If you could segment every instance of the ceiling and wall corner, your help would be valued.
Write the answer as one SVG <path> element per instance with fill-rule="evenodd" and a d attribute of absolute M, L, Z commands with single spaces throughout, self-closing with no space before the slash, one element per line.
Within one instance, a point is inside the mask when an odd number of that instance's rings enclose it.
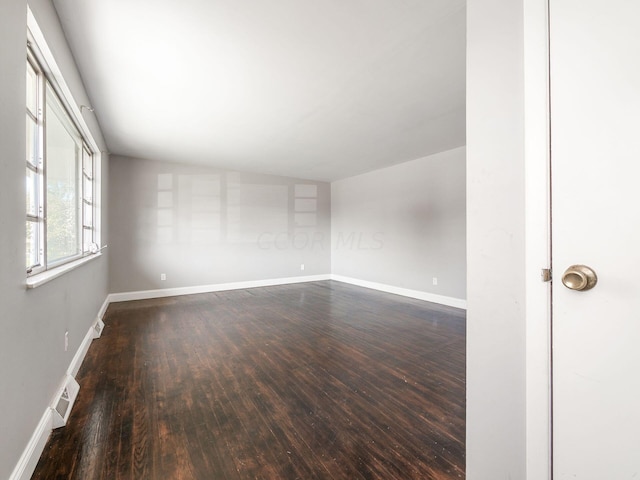
<path fill-rule="evenodd" d="M 53 0 L 111 153 L 128 156 L 325 181 L 332 181 L 465 145 L 465 60 L 466 0 L 374 0 L 352 2 L 281 0 L 277 2 L 188 0 L 177 3 L 167 0 Z"/>

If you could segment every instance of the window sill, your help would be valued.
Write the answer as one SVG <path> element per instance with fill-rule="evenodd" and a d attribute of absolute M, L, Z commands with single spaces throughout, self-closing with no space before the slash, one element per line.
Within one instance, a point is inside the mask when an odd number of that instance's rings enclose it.
<path fill-rule="evenodd" d="M 56 278 L 85 264 L 101 256 L 101 251 L 81 258 L 79 259 L 51 269 L 31 276 L 26 279 L 26 288 L 31 289 L 36 288 L 55 279 Z"/>

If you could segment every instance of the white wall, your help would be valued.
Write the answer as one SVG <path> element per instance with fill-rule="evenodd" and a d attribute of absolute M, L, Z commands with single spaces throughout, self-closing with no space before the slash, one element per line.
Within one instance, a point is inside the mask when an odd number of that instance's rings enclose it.
<path fill-rule="evenodd" d="M 467 478 L 471 480 L 526 479 L 526 409 L 525 250 L 525 196 L 524 77 L 523 2 L 510 0 L 468 0 L 467 11 L 467 304 L 467 423 L 466 444 Z"/>
<path fill-rule="evenodd" d="M 112 156 L 110 169 L 111 187 L 110 291 L 114 293 L 198 286 L 314 275 L 330 274 L 330 189 L 328 183 L 268 175 L 242 173 L 197 166 Z M 166 281 L 160 281 L 160 273 L 166 273 Z"/>
<path fill-rule="evenodd" d="M 0 422 L 0 478 L 8 478 L 60 383 L 75 353 L 95 318 L 107 294 L 107 254 L 34 290 L 25 289 L 25 143 L 25 73 L 27 18 L 27 4 L 25 0 L 0 1 L 0 169 L 0 296 L 0 390 L 2 394 L 2 412 Z M 32 0 L 30 5 L 77 103 L 89 104 L 80 79 L 51 3 L 46 0 Z M 94 137 L 103 150 L 104 145 L 98 128 L 93 118 L 86 118 Z M 64 352 L 64 331 L 69 330 L 69 350 Z M 107 160 L 103 158 L 103 178 L 106 182 Z M 102 196 L 102 205 L 106 205 L 106 196 Z"/>
<path fill-rule="evenodd" d="M 332 183 L 332 274 L 458 299 L 466 299 L 465 269 L 465 149 L 462 147 Z M 437 285 L 433 285 L 433 277 L 437 277 Z"/>

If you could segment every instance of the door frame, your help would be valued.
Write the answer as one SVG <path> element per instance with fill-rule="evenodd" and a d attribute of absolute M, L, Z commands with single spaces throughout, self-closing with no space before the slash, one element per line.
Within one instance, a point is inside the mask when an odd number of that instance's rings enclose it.
<path fill-rule="evenodd" d="M 523 0 L 524 96 L 525 126 L 525 226 L 526 256 L 525 260 L 526 340 L 526 464 L 527 479 L 552 479 L 553 450 L 552 445 L 552 346 L 551 341 L 552 305 L 551 282 L 543 282 L 541 275 L 543 267 L 552 269 L 551 184 L 551 130 L 550 93 L 549 0 Z"/>

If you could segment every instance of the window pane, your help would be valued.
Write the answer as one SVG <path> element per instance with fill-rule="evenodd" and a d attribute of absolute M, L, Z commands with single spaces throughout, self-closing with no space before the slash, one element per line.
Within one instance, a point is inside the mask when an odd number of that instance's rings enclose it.
<path fill-rule="evenodd" d="M 83 243 L 84 241 L 83 251 L 86 252 L 90 251 L 92 243 L 93 243 L 93 229 L 84 229 L 83 232 Z"/>
<path fill-rule="evenodd" d="M 85 149 L 83 149 L 83 171 L 87 177 L 92 178 L 93 178 L 93 158 L 91 154 Z"/>
<path fill-rule="evenodd" d="M 26 211 L 28 215 L 37 216 L 38 214 L 38 204 L 37 199 L 38 195 L 37 182 L 38 175 L 34 171 L 27 167 L 26 170 Z"/>
<path fill-rule="evenodd" d="M 31 65 L 27 61 L 26 83 L 27 91 L 27 97 L 26 101 L 27 107 L 32 113 L 33 115 L 37 117 L 37 75 L 35 71 Z"/>
<path fill-rule="evenodd" d="M 82 147 L 80 136 L 73 127 L 65 112 L 59 104 L 52 91 L 48 87 L 47 92 L 46 131 L 46 172 L 47 194 L 46 203 L 47 255 L 48 264 L 62 259 L 80 254 L 81 248 L 80 228 L 81 228 L 79 184 L 79 163 Z"/>
<path fill-rule="evenodd" d="M 27 114 L 26 121 L 26 149 L 27 161 L 36 167 L 38 165 L 37 152 L 37 144 L 38 136 L 38 131 L 36 123 Z"/>
<path fill-rule="evenodd" d="M 92 202 L 93 200 L 93 181 L 83 175 L 84 186 L 83 197 L 86 201 Z"/>
<path fill-rule="evenodd" d="M 93 225 L 93 205 L 89 204 L 87 204 L 83 202 L 84 214 L 84 226 L 87 227 L 92 227 Z"/>
<path fill-rule="evenodd" d="M 28 270 L 31 267 L 35 266 L 39 263 L 38 246 L 38 225 L 36 222 L 26 221 L 26 266 Z"/>

